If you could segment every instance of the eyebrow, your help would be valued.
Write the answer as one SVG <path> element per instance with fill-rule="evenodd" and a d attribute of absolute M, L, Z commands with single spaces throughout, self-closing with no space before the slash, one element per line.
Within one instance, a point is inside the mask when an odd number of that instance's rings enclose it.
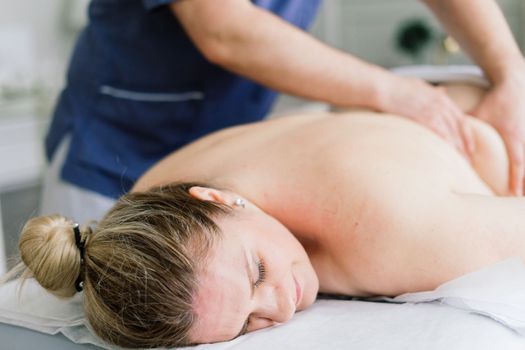
<path fill-rule="evenodd" d="M 244 256 L 245 268 L 247 273 L 250 286 L 251 294 L 251 298 L 253 298 L 254 292 L 254 290 L 253 275 L 249 265 L 249 261 L 246 250 L 244 252 Z M 240 331 L 233 339 L 234 339 L 247 333 L 248 323 L 249 323 L 249 319 L 247 318 L 243 325 L 243 326 Z"/>

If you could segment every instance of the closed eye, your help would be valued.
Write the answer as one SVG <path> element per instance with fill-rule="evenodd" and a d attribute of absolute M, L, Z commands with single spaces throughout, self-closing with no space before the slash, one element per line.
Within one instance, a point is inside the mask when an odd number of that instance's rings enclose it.
<path fill-rule="evenodd" d="M 253 283 L 254 288 L 258 287 L 259 286 L 265 281 L 266 275 L 266 268 L 263 259 L 259 259 L 256 264 L 257 265 L 258 273 L 257 280 Z M 249 316 L 244 323 L 243 326 L 237 336 L 233 338 L 233 339 L 245 334 L 248 330 L 249 322 Z M 252 292 L 253 294 L 253 290 L 252 288 Z"/>
<path fill-rule="evenodd" d="M 257 287 L 265 281 L 266 275 L 266 268 L 263 260 L 261 259 L 257 262 L 258 272 L 258 277 L 255 283 L 254 284 L 255 287 Z"/>

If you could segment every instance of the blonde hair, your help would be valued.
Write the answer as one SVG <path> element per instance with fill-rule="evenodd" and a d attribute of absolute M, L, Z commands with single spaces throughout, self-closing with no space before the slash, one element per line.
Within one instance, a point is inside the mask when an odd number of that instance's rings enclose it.
<path fill-rule="evenodd" d="M 154 189 L 143 193 L 131 193 L 121 197 L 94 230 L 86 226 L 81 228 L 82 239 L 85 243 L 84 263 L 80 264 L 80 253 L 75 242 L 72 222 L 58 215 L 39 217 L 29 220 L 23 228 L 19 243 L 20 254 L 25 268 L 21 277 L 33 277 L 47 290 L 60 297 L 69 297 L 75 294 L 75 282 L 80 274 L 83 281 L 84 307 L 86 316 L 93 330 L 103 339 L 110 343 L 125 347 L 169 347 L 190 345 L 189 332 L 196 319 L 191 306 L 198 286 L 196 273 L 205 262 L 210 247 L 220 235 L 219 227 L 215 224 L 214 219 L 231 211 L 229 207 L 209 201 L 201 201 L 189 195 L 188 190 L 193 186 L 207 186 L 194 183 L 180 183 Z"/>

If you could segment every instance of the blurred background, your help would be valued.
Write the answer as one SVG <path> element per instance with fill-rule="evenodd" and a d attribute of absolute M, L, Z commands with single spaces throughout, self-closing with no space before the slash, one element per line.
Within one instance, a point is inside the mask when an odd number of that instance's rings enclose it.
<path fill-rule="evenodd" d="M 55 101 L 63 84 L 69 56 L 76 37 L 85 24 L 88 0 L 76 0 L 16 1 L 0 0 L 0 116 L 0 240 L 0 261 L 14 253 L 20 228 L 29 217 L 35 214 L 38 207 L 41 177 L 45 164 L 42 142 Z M 402 65 L 421 64 L 466 64 L 470 63 L 452 38 L 442 31 L 427 9 L 417 0 L 325 0 L 312 31 L 314 35 L 333 46 L 340 48 L 366 60 L 388 68 Z M 525 46 L 525 0 L 498 0 L 522 50 Z M 291 109 L 316 108 L 316 104 L 282 95 L 274 111 L 280 113 Z"/>

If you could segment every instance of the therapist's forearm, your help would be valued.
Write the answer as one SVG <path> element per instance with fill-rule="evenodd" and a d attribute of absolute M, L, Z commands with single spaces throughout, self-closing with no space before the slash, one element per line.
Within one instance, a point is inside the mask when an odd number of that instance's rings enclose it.
<path fill-rule="evenodd" d="M 201 51 L 213 62 L 235 73 L 249 78 L 275 90 L 303 97 L 322 101 L 341 106 L 362 106 L 376 109 L 380 109 L 387 86 L 394 86 L 395 77 L 382 68 L 370 64 L 324 44 L 307 33 L 291 25 L 269 12 L 254 6 L 246 7 L 242 15 L 215 27 L 223 31 L 214 38 L 200 45 Z M 193 36 L 194 41 L 199 47 L 199 38 Z M 190 37 L 192 35 L 192 28 L 188 28 Z M 187 27 L 191 27 L 193 23 L 185 23 Z M 215 45 L 208 42 L 215 40 Z"/>
<path fill-rule="evenodd" d="M 476 63 L 481 66 L 491 81 L 495 83 L 507 79 L 518 69 L 525 70 L 525 62 L 500 9 L 494 0 L 425 0 L 424 2 L 429 6 L 452 36 L 458 40 L 461 45 Z"/>

